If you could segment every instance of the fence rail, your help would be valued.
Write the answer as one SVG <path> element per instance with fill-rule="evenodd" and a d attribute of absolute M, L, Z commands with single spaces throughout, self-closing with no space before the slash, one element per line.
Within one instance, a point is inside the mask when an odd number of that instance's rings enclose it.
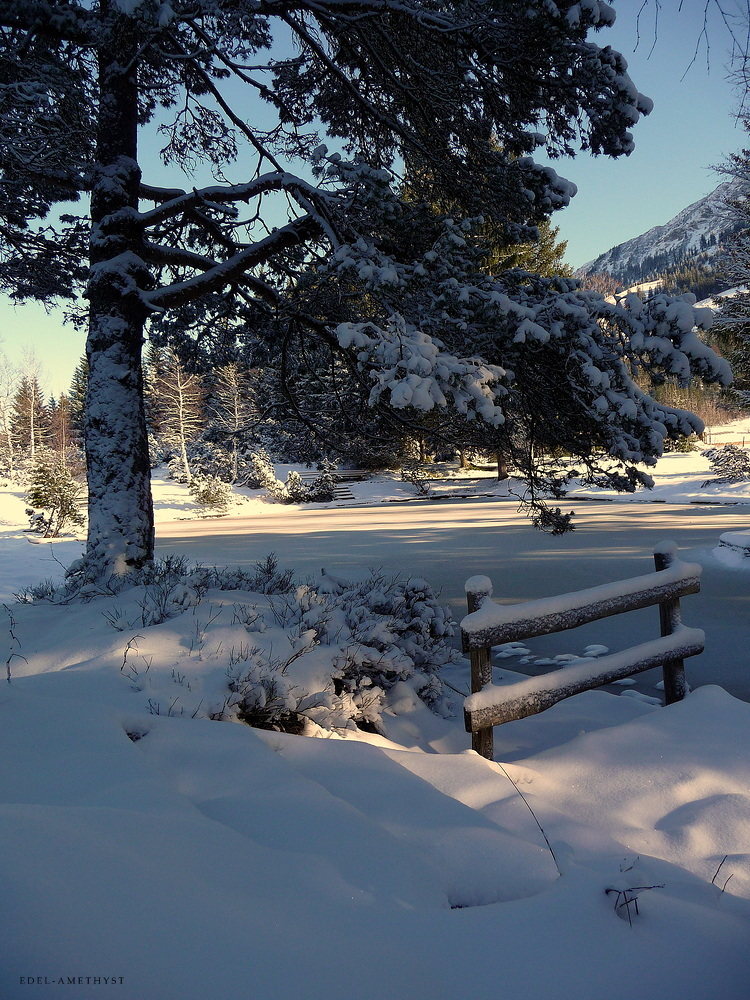
<path fill-rule="evenodd" d="M 699 592 L 701 567 L 678 560 L 674 543 L 664 542 L 654 551 L 655 573 L 569 594 L 510 606 L 499 606 L 492 601 L 492 581 L 476 575 L 465 583 L 469 613 L 461 623 L 463 649 L 471 656 L 471 695 L 465 700 L 464 711 L 466 730 L 472 733 L 472 748 L 491 760 L 493 756 L 493 726 L 533 715 L 570 696 L 661 665 L 664 672 L 665 702 L 669 704 L 684 697 L 687 692 L 683 660 L 703 651 L 704 633 L 681 624 L 680 597 Z M 570 665 L 558 670 L 509 685 L 495 686 L 491 683 L 492 646 L 571 629 L 598 619 L 658 604 L 662 637 L 592 661 Z"/>

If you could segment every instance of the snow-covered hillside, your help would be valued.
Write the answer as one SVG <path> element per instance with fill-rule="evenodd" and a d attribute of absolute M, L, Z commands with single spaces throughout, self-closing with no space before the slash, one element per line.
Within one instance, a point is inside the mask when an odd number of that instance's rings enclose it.
<path fill-rule="evenodd" d="M 659 266 L 665 267 L 675 263 L 684 256 L 703 251 L 711 253 L 735 224 L 732 214 L 726 205 L 727 199 L 738 198 L 744 190 L 741 180 L 733 179 L 722 183 L 715 190 L 683 210 L 665 224 L 655 226 L 643 234 L 617 245 L 581 267 L 579 273 L 607 273 L 619 278 L 640 273 L 650 259 L 660 262 Z"/>

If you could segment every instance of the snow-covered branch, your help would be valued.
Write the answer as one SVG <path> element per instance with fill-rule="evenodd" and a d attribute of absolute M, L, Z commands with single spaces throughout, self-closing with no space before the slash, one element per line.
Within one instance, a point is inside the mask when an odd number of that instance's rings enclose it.
<path fill-rule="evenodd" d="M 251 270 L 275 255 L 302 244 L 313 235 L 319 233 L 319 227 L 315 219 L 305 217 L 276 231 L 257 243 L 240 251 L 226 261 L 220 262 L 201 274 L 141 295 L 142 301 L 151 309 L 161 309 L 178 306 L 212 292 L 217 291 L 235 282 L 248 284 L 256 289 L 269 289 L 250 274 Z"/>

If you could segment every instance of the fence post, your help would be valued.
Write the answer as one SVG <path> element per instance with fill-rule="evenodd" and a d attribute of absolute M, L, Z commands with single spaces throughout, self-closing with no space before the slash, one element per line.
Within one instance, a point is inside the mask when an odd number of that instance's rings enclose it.
<path fill-rule="evenodd" d="M 664 662 L 662 667 L 664 684 L 665 704 L 669 705 L 683 699 L 688 692 L 683 659 L 677 659 Z M 659 605 L 660 623 L 662 636 L 672 635 L 681 622 L 680 598 L 675 598 L 663 601 Z M 677 546 L 670 542 L 665 542 L 655 548 L 654 553 L 655 571 L 667 569 L 676 559 Z"/>
<path fill-rule="evenodd" d="M 470 651 L 471 677 L 471 692 L 475 693 L 482 690 L 485 685 L 491 682 L 492 672 L 492 651 L 490 647 Z M 469 579 L 465 585 L 469 615 L 479 609 L 484 599 L 492 596 L 492 582 L 486 577 L 475 576 Z M 472 749 L 480 755 L 489 760 L 493 760 L 494 748 L 493 728 L 489 727 L 472 733 Z"/>

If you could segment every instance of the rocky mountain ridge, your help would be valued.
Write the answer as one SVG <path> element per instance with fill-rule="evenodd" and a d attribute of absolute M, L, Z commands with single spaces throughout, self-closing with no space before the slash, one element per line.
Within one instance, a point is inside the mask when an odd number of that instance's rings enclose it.
<path fill-rule="evenodd" d="M 685 208 L 666 224 L 656 226 L 641 235 L 617 245 L 581 267 L 578 274 L 606 273 L 626 285 L 655 278 L 667 270 L 692 259 L 710 260 L 727 237 L 739 227 L 736 218 L 727 202 L 748 195 L 747 181 L 735 177 L 720 184 L 714 191 Z"/>

